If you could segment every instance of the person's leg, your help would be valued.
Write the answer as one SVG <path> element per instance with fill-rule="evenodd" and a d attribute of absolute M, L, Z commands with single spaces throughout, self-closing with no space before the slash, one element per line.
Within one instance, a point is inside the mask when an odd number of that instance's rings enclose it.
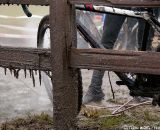
<path fill-rule="evenodd" d="M 104 94 L 101 88 L 102 84 L 102 82 L 104 74 L 105 71 L 95 70 L 94 69 L 92 76 L 91 83 L 88 89 L 88 90 L 83 98 L 83 104 L 86 104 L 93 101 L 100 101 L 104 98 Z"/>
<path fill-rule="evenodd" d="M 104 24 L 103 34 L 102 37 L 101 44 L 107 49 L 113 49 L 114 44 L 117 39 L 119 33 L 126 17 L 124 16 L 120 16 L 116 15 L 108 14 L 106 17 Z"/>
<path fill-rule="evenodd" d="M 138 22 L 136 18 L 134 18 L 128 17 L 125 22 L 126 25 L 124 29 L 124 33 L 125 33 L 123 37 L 122 38 L 121 44 L 123 44 L 125 45 L 122 45 L 122 49 L 125 50 L 134 50 L 134 51 L 138 50 L 138 35 L 137 37 L 138 31 Z"/>
<path fill-rule="evenodd" d="M 104 24 L 104 28 L 101 42 L 107 50 L 108 49 L 113 49 L 114 44 L 118 36 L 120 30 L 126 17 L 122 16 L 113 15 L 109 14 L 107 14 L 105 20 Z M 103 99 L 104 98 L 104 94 L 101 88 L 104 74 L 105 71 L 101 70 L 94 70 L 92 77 L 91 83 L 88 90 L 86 94 L 83 98 L 83 104 L 90 103 L 88 102 L 95 101 L 99 101 Z"/>

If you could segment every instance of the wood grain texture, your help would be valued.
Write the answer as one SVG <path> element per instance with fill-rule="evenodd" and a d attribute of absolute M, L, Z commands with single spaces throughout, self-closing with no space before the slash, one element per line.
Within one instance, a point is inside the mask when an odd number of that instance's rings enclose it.
<path fill-rule="evenodd" d="M 87 69 L 98 69 L 114 71 L 121 72 L 126 72 L 141 73 L 156 74 L 160 74 L 160 63 L 159 56 L 160 58 L 160 53 L 148 52 L 142 52 L 122 51 L 118 51 L 102 49 L 74 49 L 74 47 L 71 51 L 70 61 L 70 65 L 71 67 Z"/>
<path fill-rule="evenodd" d="M 41 49 L 27 48 L 23 48 L 5 47 L 0 47 L 0 67 L 9 68 L 27 69 L 36 70 L 50 71 L 51 70 L 50 57 L 50 50 L 48 49 Z"/>
<path fill-rule="evenodd" d="M 78 74 L 76 70 L 69 67 L 68 60 L 69 59 L 68 54 L 69 49 L 70 51 L 72 41 L 76 42 L 72 40 L 76 38 L 72 35 L 74 28 L 75 23 L 74 22 L 74 17 L 73 15 L 75 14 L 71 7 L 67 2 L 67 0 L 52 0 L 51 4 L 50 5 L 50 16 L 51 22 L 50 20 L 51 28 L 51 54 L 52 74 L 53 94 L 54 118 L 55 130 L 76 130 L 76 120 L 78 99 L 77 96 L 78 90 L 77 92 L 78 84 Z"/>

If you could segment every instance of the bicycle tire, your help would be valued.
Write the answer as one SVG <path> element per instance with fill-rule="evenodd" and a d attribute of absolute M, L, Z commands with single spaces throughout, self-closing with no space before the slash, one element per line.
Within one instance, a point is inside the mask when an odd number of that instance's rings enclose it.
<path fill-rule="evenodd" d="M 149 82 L 149 80 L 154 81 L 155 77 L 155 76 L 147 74 L 135 74 L 136 76 L 135 80 L 133 80 L 130 78 L 127 77 L 129 76 L 125 73 L 119 72 L 115 72 L 120 79 L 124 84 L 125 85 L 127 86 L 130 91 L 130 95 L 133 96 L 151 97 L 155 96 L 153 95 L 155 94 L 159 94 L 160 92 L 160 91 L 157 84 L 160 84 L 159 81 L 159 77 L 156 77 L 157 79 L 155 83 L 148 85 L 147 86 L 147 82 L 143 81 L 141 83 L 141 77 L 144 78 L 148 79 Z M 82 28 L 84 27 L 80 25 L 82 24 L 78 21 L 77 25 L 78 31 L 80 31 L 83 36 L 87 42 L 89 42 L 93 49 L 94 48 L 101 48 L 100 44 L 98 44 L 92 35 L 93 34 L 90 34 L 86 28 Z M 140 50 L 145 51 L 146 47 L 146 45 L 140 48 Z M 155 87 L 154 88 L 154 89 L 150 86 L 157 86 Z M 151 89 L 151 93 L 150 91 Z"/>
<path fill-rule="evenodd" d="M 37 46 L 38 48 L 42 48 L 43 47 L 43 43 L 44 35 L 47 29 L 50 28 L 49 19 L 49 15 L 47 15 L 43 17 L 40 22 L 38 27 L 37 40 Z"/>
<path fill-rule="evenodd" d="M 47 29 L 50 29 L 49 19 L 49 15 L 47 15 L 43 17 L 40 22 L 38 27 L 37 40 L 37 47 L 39 48 L 43 48 L 43 42 L 45 33 Z M 82 78 L 80 69 L 76 69 L 78 76 L 78 108 L 77 112 L 79 113 L 81 109 L 82 101 L 83 92 L 82 83 Z M 49 82 L 49 80 L 46 80 L 48 77 L 47 75 L 42 75 L 42 79 L 46 81 L 44 81 L 44 85 L 46 89 L 48 96 L 51 101 L 52 102 L 53 102 L 53 98 L 52 93 L 50 93 L 51 90 L 49 89 L 53 87 L 52 86 Z"/>
<path fill-rule="evenodd" d="M 26 4 L 22 4 L 21 6 L 23 10 L 27 17 L 32 17 L 32 14 L 29 10 L 27 5 Z"/>

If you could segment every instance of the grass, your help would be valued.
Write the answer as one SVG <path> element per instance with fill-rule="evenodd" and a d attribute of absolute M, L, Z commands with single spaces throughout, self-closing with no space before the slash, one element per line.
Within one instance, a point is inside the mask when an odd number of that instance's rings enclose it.
<path fill-rule="evenodd" d="M 97 109 L 89 107 L 83 107 L 80 113 L 82 115 L 88 118 L 90 118 L 94 119 L 99 117 L 103 115 L 108 115 L 112 113 L 108 110 L 106 109 Z"/>
<path fill-rule="evenodd" d="M 100 126 L 103 128 L 114 129 L 112 128 L 116 129 L 114 128 L 119 128 L 119 125 L 120 127 L 122 120 L 125 118 L 122 116 L 118 116 L 120 117 L 110 117 L 103 119 L 99 121 Z"/>
<path fill-rule="evenodd" d="M 1 125 L 1 130 L 48 130 L 52 128 L 53 128 L 53 122 L 52 117 L 51 117 L 48 115 L 44 113 L 43 113 L 39 115 L 27 115 L 27 117 L 25 118 L 21 118 L 15 119 L 9 122 L 6 122 Z"/>
<path fill-rule="evenodd" d="M 106 109 L 100 109 L 86 108 L 82 108 L 79 118 L 78 124 L 80 128 L 79 130 L 113 130 L 117 129 L 119 130 L 127 127 L 133 126 L 133 127 L 138 129 L 140 127 L 144 126 L 159 127 L 160 125 L 160 114 L 156 112 L 156 110 L 154 108 L 150 107 L 145 108 L 143 107 L 138 107 L 140 108 L 133 109 L 124 113 L 120 114 L 122 115 L 114 116 L 108 116 L 111 115 L 111 111 Z M 3 123 L 1 126 L 1 130 L 50 130 L 52 129 L 54 124 L 51 116 L 48 115 L 44 113 L 43 113 L 39 115 L 30 115 L 30 114 L 25 118 L 21 118 L 15 119 L 11 121 Z"/>
<path fill-rule="evenodd" d="M 105 110 L 107 111 L 105 114 L 104 109 L 101 113 L 101 110 L 97 110 L 99 114 L 98 115 L 96 111 L 96 116 L 93 116 L 94 114 L 94 112 L 90 112 L 93 110 L 87 110 L 86 112 L 88 111 L 93 114 L 92 116 L 86 116 L 87 114 L 84 115 L 88 120 L 82 122 L 87 126 L 91 126 L 90 125 L 96 126 L 96 125 L 100 126 L 101 129 L 123 129 L 126 125 L 127 127 L 127 128 L 131 126 L 135 128 L 139 129 L 139 127 L 148 126 L 155 127 L 159 127 L 160 125 L 160 114 L 155 111 L 156 109 L 154 107 L 150 107 L 144 108 L 144 105 L 143 107 L 139 107 L 135 109 L 133 109 L 129 111 L 127 111 L 118 116 L 108 116 L 101 118 L 102 115 L 109 115 L 112 113 L 108 111 L 110 110 Z"/>

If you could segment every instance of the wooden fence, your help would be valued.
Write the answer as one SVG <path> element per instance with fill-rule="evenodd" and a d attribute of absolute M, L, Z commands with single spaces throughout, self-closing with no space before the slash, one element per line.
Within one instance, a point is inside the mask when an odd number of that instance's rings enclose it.
<path fill-rule="evenodd" d="M 63 0 L 4 0 L 0 0 L 0 4 L 24 4 L 37 5 L 50 6 L 51 42 L 51 49 L 42 49 L 24 48 L 4 47 L 0 47 L 0 66 L 6 68 L 11 68 L 25 69 L 47 71 L 52 71 L 52 78 L 53 90 L 54 118 L 55 130 L 76 130 L 76 123 L 78 95 L 78 87 L 79 83 L 78 76 L 79 71 L 78 68 L 97 69 L 113 70 L 115 71 L 143 73 L 156 74 L 160 74 L 160 63 L 159 59 L 160 55 L 159 53 L 143 52 L 116 51 L 101 49 L 76 49 L 76 40 L 77 42 L 76 34 L 75 11 L 74 4 L 79 4 L 90 3 L 98 5 L 121 6 L 129 6 L 156 7 L 160 7 L 160 0 L 133 0 L 135 1 L 127 0 Z M 9 57 L 12 55 L 12 58 Z"/>

